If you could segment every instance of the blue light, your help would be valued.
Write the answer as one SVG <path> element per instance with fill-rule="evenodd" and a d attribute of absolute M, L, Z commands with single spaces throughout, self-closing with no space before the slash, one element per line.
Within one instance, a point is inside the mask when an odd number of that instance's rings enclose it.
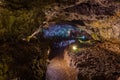
<path fill-rule="evenodd" d="M 85 40 L 86 38 L 86 36 L 82 35 L 84 36 L 76 37 L 77 38 L 81 40 Z"/>
<path fill-rule="evenodd" d="M 76 38 L 82 40 L 86 40 L 86 34 L 82 34 L 85 32 L 80 29 L 74 26 L 67 24 L 55 24 L 57 25 L 49 26 L 48 29 L 43 29 L 44 38 L 54 40 L 54 44 L 53 47 L 64 47 L 74 42 L 75 42 Z"/>
<path fill-rule="evenodd" d="M 83 36 L 80 38 L 84 40 L 84 39 L 87 37 Z"/>
<path fill-rule="evenodd" d="M 64 47 L 69 45 L 70 44 L 75 42 L 75 40 L 67 40 L 67 41 L 55 42 L 53 46 L 56 47 Z"/>
<path fill-rule="evenodd" d="M 50 26 L 48 29 L 44 30 L 43 29 L 44 37 L 47 38 L 58 37 L 65 38 L 69 37 L 68 31 L 71 30 L 76 30 L 77 28 L 73 26 L 66 24 L 62 25 L 58 25 Z"/>

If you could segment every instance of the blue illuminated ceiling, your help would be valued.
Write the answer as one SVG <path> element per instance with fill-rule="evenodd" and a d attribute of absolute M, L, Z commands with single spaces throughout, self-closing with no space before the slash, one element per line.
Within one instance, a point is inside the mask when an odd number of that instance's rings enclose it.
<path fill-rule="evenodd" d="M 50 38 L 57 37 L 65 38 L 70 37 L 70 33 L 68 33 L 72 30 L 76 30 L 77 28 L 75 26 L 67 25 L 69 24 L 65 24 L 63 25 L 55 25 L 51 26 L 47 29 L 43 31 L 44 33 L 44 37 Z"/>
<path fill-rule="evenodd" d="M 61 47 L 66 46 L 74 42 L 75 42 L 76 39 L 83 40 L 83 41 L 87 39 L 89 36 L 87 33 L 88 32 L 86 32 L 75 26 L 74 26 L 67 24 L 57 24 L 53 25 L 48 27 L 50 28 L 44 29 L 43 30 L 44 38 L 46 38 L 50 39 L 54 41 L 54 46 L 57 47 Z M 56 41 L 53 39 L 58 39 Z"/>

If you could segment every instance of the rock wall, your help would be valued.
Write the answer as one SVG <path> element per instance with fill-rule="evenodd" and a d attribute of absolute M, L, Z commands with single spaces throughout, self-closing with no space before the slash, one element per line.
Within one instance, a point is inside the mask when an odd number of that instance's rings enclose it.
<path fill-rule="evenodd" d="M 43 80 L 45 76 L 46 64 L 47 64 L 46 61 L 47 57 L 46 52 L 44 52 L 46 48 L 41 47 L 38 41 L 32 42 L 26 42 L 22 41 L 22 40 L 31 34 L 37 29 L 44 19 L 44 14 L 42 10 L 40 9 L 44 8 L 44 5 L 46 5 L 51 2 L 45 3 L 42 2 L 44 1 L 37 0 L 35 1 L 31 0 L 25 1 L 27 0 L 0 0 L 0 80 L 13 80 L 11 79 L 20 80 Z"/>
<path fill-rule="evenodd" d="M 120 76 L 120 58 L 119 60 L 120 54 L 120 48 L 119 50 L 120 46 L 118 44 L 114 44 L 107 42 L 103 43 L 100 43 L 96 44 L 93 46 L 85 47 L 84 45 L 81 49 L 80 47 L 80 51 L 76 53 L 73 51 L 74 52 L 70 52 L 68 49 L 68 52 L 72 58 L 71 59 L 71 66 L 75 67 L 78 71 L 78 80 L 118 80 L 118 79 Z"/>
<path fill-rule="evenodd" d="M 118 42 L 119 42 L 120 38 L 120 1 L 118 0 L 33 0 L 0 0 L 0 80 L 16 79 L 27 80 L 33 79 L 36 80 L 44 80 L 44 76 L 46 65 L 46 59 L 47 55 L 41 54 L 41 56 L 39 50 L 41 47 L 37 45 L 39 44 L 29 44 L 23 43 L 20 41 L 24 38 L 25 38 L 31 34 L 42 24 L 44 24 L 44 27 L 47 27 L 52 24 L 55 23 L 67 22 L 72 24 L 77 25 L 91 33 L 91 37 L 92 36 L 96 39 L 102 41 Z M 43 53 L 46 53 L 46 50 L 43 50 Z M 38 42 L 40 41 L 35 41 Z M 114 48 L 113 51 L 115 50 Z"/>
<path fill-rule="evenodd" d="M 47 48 L 43 47 L 39 47 L 43 45 L 41 45 L 37 43 L 38 44 L 32 43 L 20 43 L 22 42 L 13 43 L 7 42 L 9 43 L 4 43 L 0 45 L 0 80 L 15 80 L 13 79 L 18 80 L 44 80 L 45 78 L 45 74 L 47 62 L 46 63 L 47 56 L 46 52 L 45 52 Z"/>
<path fill-rule="evenodd" d="M 69 4 L 69 1 L 65 3 L 58 3 L 51 5 L 51 9 L 50 7 L 46 9 L 45 13 L 46 17 L 47 20 L 45 21 L 49 24 L 55 22 L 61 22 L 65 21 L 71 23 L 79 25 L 80 28 L 83 27 L 87 30 L 92 32 L 94 34 L 92 34 L 93 36 L 97 35 L 102 40 L 106 40 L 114 42 L 114 40 L 119 42 L 120 28 L 120 1 L 118 0 L 77 0 L 76 2 Z"/>

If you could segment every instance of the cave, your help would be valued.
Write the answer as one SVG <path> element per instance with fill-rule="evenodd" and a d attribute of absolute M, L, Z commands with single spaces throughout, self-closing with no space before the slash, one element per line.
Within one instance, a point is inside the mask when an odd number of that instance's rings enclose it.
<path fill-rule="evenodd" d="M 0 0 L 0 80 L 120 80 L 120 0 L 34 0 Z"/>

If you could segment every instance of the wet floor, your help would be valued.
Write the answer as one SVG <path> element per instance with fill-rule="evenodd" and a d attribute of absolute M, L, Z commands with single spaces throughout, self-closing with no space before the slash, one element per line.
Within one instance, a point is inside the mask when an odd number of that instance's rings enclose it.
<path fill-rule="evenodd" d="M 61 50 L 61 52 L 59 51 L 55 54 L 59 54 L 51 60 L 50 59 L 50 63 L 47 67 L 46 78 L 48 80 L 77 80 L 77 73 L 76 69 L 75 69 L 72 67 L 70 67 L 69 62 L 70 62 L 70 58 L 69 57 L 66 53 L 67 52 L 62 51 L 65 49 Z"/>
<path fill-rule="evenodd" d="M 65 60 L 59 59 L 55 59 L 51 61 L 47 68 L 47 73 L 46 74 L 47 80 L 76 80 L 76 70 L 73 68 L 68 66 Z"/>

